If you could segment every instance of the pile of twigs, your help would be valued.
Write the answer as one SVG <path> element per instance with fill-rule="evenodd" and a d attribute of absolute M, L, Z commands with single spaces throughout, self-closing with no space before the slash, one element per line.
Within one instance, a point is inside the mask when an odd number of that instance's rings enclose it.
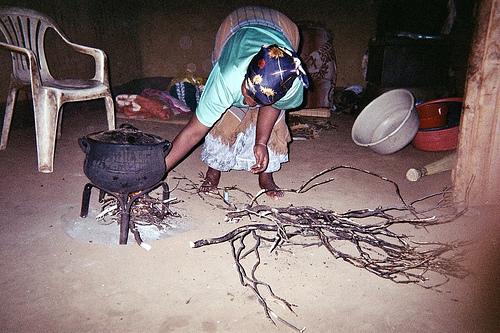
<path fill-rule="evenodd" d="M 336 259 L 340 259 L 385 279 L 398 283 L 414 283 L 426 288 L 436 288 L 449 280 L 450 277 L 463 278 L 468 273 L 460 264 L 462 254 L 455 251 L 465 243 L 415 242 L 407 235 L 395 232 L 391 227 L 404 225 L 423 228 L 452 221 L 465 212 L 453 210 L 446 215 L 438 216 L 429 214 L 435 211 L 450 207 L 449 196 L 450 192 L 446 190 L 408 203 L 402 198 L 398 185 L 392 181 L 369 171 L 349 166 L 338 166 L 324 170 L 310 179 L 298 189 L 285 189 L 286 192 L 304 193 L 315 187 L 333 181 L 333 178 L 313 183 L 319 177 L 339 169 L 348 169 L 374 176 L 393 185 L 400 204 L 394 207 L 354 210 L 340 213 L 332 210 L 304 206 L 300 207 L 294 206 L 279 208 L 258 204 L 258 199 L 266 191 L 261 191 L 243 208 L 230 210 L 226 215 L 227 222 L 237 222 L 247 219 L 252 223 L 240 226 L 220 237 L 196 240 L 190 244 L 193 248 L 229 242 L 240 279 L 241 284 L 254 292 L 268 317 L 275 325 L 277 320 L 296 330 L 302 331 L 276 314 L 269 306 L 259 287 L 264 288 L 272 297 L 293 312 L 292 304 L 275 294 L 269 284 L 256 277 L 256 271 L 261 262 L 260 249 L 267 244 L 271 252 L 290 246 L 308 247 L 314 245 L 323 247 Z M 421 213 L 417 211 L 413 205 L 433 198 L 441 198 L 433 208 Z M 255 260 L 250 270 L 245 269 L 241 261 L 250 254 L 254 254 Z"/>
<path fill-rule="evenodd" d="M 149 194 L 145 194 L 137 199 L 132 205 L 130 213 L 130 218 L 134 223 L 135 225 L 144 226 L 154 226 L 159 230 L 163 231 L 172 227 L 171 219 L 180 217 L 179 214 L 171 209 L 171 205 L 180 202 L 175 198 L 171 198 L 164 200 L 153 196 Z M 101 203 L 101 212 L 96 216 L 96 220 L 102 224 L 120 223 L 120 213 L 118 207 L 117 200 L 112 196 L 109 195 L 104 197 Z"/>

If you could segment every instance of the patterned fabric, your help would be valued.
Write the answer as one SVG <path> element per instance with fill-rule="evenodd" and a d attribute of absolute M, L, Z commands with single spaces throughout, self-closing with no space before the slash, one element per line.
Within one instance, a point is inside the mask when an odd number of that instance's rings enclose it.
<path fill-rule="evenodd" d="M 312 88 L 308 91 L 307 102 L 304 108 L 328 108 L 334 111 L 334 98 L 337 75 L 336 59 L 332 33 L 328 30 L 320 25 L 306 21 L 299 26 L 303 43 L 301 49 L 301 58 L 307 69 Z"/>
<path fill-rule="evenodd" d="M 232 107 L 212 129 L 206 137 L 201 153 L 201 160 L 210 167 L 219 171 L 240 170 L 250 170 L 251 166 L 255 164 L 255 157 L 253 152 L 253 148 L 255 144 L 256 124 L 258 108 L 240 108 Z M 269 173 L 277 171 L 281 168 L 281 164 L 288 162 L 288 144 L 291 140 L 290 134 L 285 121 L 285 113 L 283 110 L 275 124 L 268 145 L 269 159 L 269 163 L 265 172 Z"/>
<path fill-rule="evenodd" d="M 252 59 L 248 67 L 245 77 L 245 85 L 250 96 L 260 105 L 270 105 L 281 99 L 291 87 L 294 80 L 298 77 L 301 81 L 303 86 L 307 88 L 309 84 L 306 74 L 296 53 L 286 49 L 277 45 L 270 45 L 262 48 Z"/>
<path fill-rule="evenodd" d="M 187 82 L 178 82 L 173 84 L 169 91 L 170 94 L 184 103 L 189 107 L 191 111 L 195 111 L 199 103 L 201 92 L 200 86 Z"/>

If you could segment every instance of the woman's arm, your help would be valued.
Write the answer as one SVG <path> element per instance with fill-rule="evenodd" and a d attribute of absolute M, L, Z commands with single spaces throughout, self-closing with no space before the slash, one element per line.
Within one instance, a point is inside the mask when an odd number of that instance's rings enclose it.
<path fill-rule="evenodd" d="M 191 118 L 189 122 L 174 139 L 171 150 L 165 159 L 166 166 L 167 172 L 174 168 L 178 164 L 200 141 L 208 132 L 211 128 L 204 125 L 200 122 L 195 113 Z"/>
<path fill-rule="evenodd" d="M 251 168 L 251 172 L 255 173 L 259 173 L 265 171 L 267 167 L 269 160 L 268 149 L 267 144 L 271 135 L 272 130 L 279 116 L 281 111 L 277 109 L 272 106 L 263 106 L 259 109 L 256 128 L 256 134 L 254 150 L 254 154 L 256 159 L 256 163 Z"/>

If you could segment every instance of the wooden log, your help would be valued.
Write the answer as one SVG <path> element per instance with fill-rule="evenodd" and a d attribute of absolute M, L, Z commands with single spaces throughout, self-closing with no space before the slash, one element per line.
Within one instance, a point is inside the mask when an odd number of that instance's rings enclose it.
<path fill-rule="evenodd" d="M 466 203 L 473 206 L 496 205 L 500 202 L 500 72 L 500 60 L 499 56 L 500 44 L 500 0 L 482 0 L 480 4 L 477 16 L 477 23 L 472 45 L 468 68 L 464 103 L 460 128 L 457 165 L 452 173 L 454 192 L 454 199 L 457 204 Z"/>

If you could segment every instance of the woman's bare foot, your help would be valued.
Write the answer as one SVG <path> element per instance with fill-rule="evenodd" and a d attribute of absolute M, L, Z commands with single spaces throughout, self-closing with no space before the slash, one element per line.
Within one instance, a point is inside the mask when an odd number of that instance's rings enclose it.
<path fill-rule="evenodd" d="M 275 184 L 272 173 L 263 173 L 263 172 L 259 174 L 259 184 L 261 188 L 262 189 L 266 190 L 266 195 L 276 200 L 284 196 L 284 192 Z"/>
<path fill-rule="evenodd" d="M 205 193 L 216 192 L 220 178 L 221 174 L 221 172 L 215 169 L 209 167 L 205 175 L 204 181 L 203 182 L 199 188 L 198 191 L 199 192 Z"/>

